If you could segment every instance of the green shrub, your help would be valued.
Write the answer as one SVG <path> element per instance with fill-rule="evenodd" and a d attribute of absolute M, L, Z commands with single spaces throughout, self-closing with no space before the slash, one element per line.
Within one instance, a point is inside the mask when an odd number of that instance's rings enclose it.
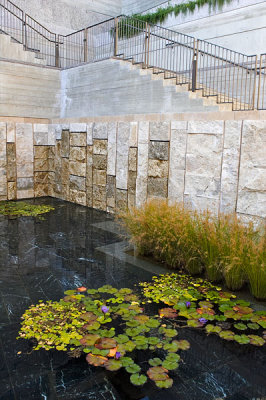
<path fill-rule="evenodd" d="M 215 217 L 208 212 L 200 213 L 186 209 L 181 204 L 170 205 L 165 201 L 150 201 L 142 209 L 135 209 L 126 212 L 121 215 L 124 224 L 131 234 L 133 242 L 141 255 L 149 255 L 175 269 L 184 270 L 193 275 L 201 273 L 204 268 L 207 278 L 214 282 L 224 280 L 229 290 L 239 290 L 248 280 L 253 295 L 258 298 L 266 299 L 265 244 L 265 233 L 259 235 L 252 224 L 246 225 L 240 222 L 235 215 L 222 215 Z"/>

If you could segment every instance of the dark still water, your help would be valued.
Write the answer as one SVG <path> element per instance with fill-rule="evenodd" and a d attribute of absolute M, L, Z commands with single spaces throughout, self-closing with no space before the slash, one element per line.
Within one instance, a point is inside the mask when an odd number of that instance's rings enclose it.
<path fill-rule="evenodd" d="M 44 220 L 27 217 L 11 219 L 0 215 L 0 400 L 54 400 L 58 399 L 75 400 L 230 400 L 266 400 L 266 349 L 239 345 L 223 341 L 214 336 L 207 337 L 204 333 L 187 329 L 180 329 L 179 338 L 187 338 L 191 344 L 191 349 L 181 353 L 182 362 L 179 369 L 171 375 L 176 383 L 169 390 L 159 390 L 150 382 L 140 389 L 130 385 L 128 376 L 125 372 L 109 373 L 102 369 L 88 366 L 84 358 L 78 359 L 69 359 L 65 353 L 39 351 L 28 354 L 29 344 L 24 340 L 16 340 L 20 325 L 20 318 L 26 308 L 40 300 L 59 300 L 65 290 L 80 286 L 96 288 L 105 284 L 110 284 L 116 287 L 132 287 L 140 281 L 151 279 L 152 275 L 144 261 L 129 262 L 134 257 L 126 256 L 122 251 L 121 238 L 111 217 L 105 213 L 50 198 L 42 198 L 35 202 L 54 205 L 56 210 L 44 215 Z"/>

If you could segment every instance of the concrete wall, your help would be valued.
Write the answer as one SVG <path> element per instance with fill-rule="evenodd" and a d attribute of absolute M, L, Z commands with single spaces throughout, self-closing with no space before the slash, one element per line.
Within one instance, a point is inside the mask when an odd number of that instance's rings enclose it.
<path fill-rule="evenodd" d="M 121 0 L 74 0 L 59 0 L 55 1 L 51 0 L 15 0 L 12 2 L 19 7 L 32 17 L 42 24 L 48 29 L 57 33 L 63 34 L 67 34 L 73 31 L 77 30 L 104 20 L 111 16 L 116 16 L 121 14 Z"/>
<path fill-rule="evenodd" d="M 121 117 L 90 119 L 77 122 L 66 120 L 57 120 L 52 123 L 32 121 L 28 123 L 7 119 L 0 123 L 0 200 L 49 195 L 79 204 L 114 213 L 126 207 L 141 206 L 148 198 L 167 198 L 172 202 L 177 201 L 198 210 L 208 209 L 215 214 L 221 212 L 230 213 L 235 211 L 246 221 L 251 219 L 257 222 L 266 217 L 266 201 L 265 172 L 266 119 L 215 119 L 216 113 L 201 115 L 193 114 L 185 115 L 179 114 L 177 118 L 166 116 L 161 117 L 155 116 Z M 255 115 L 259 118 L 265 117 L 265 113 L 250 113 L 249 118 Z M 241 117 L 237 113 L 231 118 Z"/>
<path fill-rule="evenodd" d="M 60 71 L 58 70 L 36 66 L 4 61 L 0 61 L 0 116 L 13 116 L 45 118 L 52 118 L 60 115 Z"/>
<path fill-rule="evenodd" d="M 136 69 L 129 63 L 116 60 L 108 60 L 100 62 L 86 65 L 62 71 L 61 76 L 62 97 L 61 104 L 61 118 L 82 117 L 111 115 L 142 114 L 144 109 L 146 113 L 187 112 L 213 111 L 218 110 L 218 106 L 213 105 L 209 106 L 205 106 L 202 98 L 191 99 L 188 91 L 175 85 L 165 86 L 163 80 L 153 80 L 153 77 L 147 72 Z"/>

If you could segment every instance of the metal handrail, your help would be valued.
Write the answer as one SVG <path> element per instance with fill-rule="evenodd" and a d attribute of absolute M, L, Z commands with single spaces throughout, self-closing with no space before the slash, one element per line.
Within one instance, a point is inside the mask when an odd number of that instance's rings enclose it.
<path fill-rule="evenodd" d="M 67 35 L 58 35 L 52 32 L 22 10 L 9 0 L 0 0 L 0 30 L 8 34 L 18 42 L 23 44 L 25 50 L 32 50 L 45 59 L 47 65 L 54 66 L 62 69 L 114 57 L 133 60 L 132 62 L 142 64 L 142 68 L 153 68 L 154 73 L 163 73 L 165 78 L 175 79 L 177 85 L 187 84 L 190 91 L 202 90 L 202 96 L 217 96 L 217 103 L 232 103 L 233 110 L 266 109 L 266 79 L 265 75 L 266 63 L 266 54 L 256 55 L 246 55 L 206 41 L 197 39 L 192 36 L 180 33 L 170 29 L 122 15 L 92 25 Z"/>

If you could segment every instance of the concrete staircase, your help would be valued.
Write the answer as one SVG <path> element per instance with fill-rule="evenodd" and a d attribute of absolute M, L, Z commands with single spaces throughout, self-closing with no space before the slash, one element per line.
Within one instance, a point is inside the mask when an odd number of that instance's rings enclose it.
<path fill-rule="evenodd" d="M 10 36 L 0 31 L 0 58 L 27 63 L 27 64 L 31 64 L 46 65 L 46 60 L 41 57 L 38 50 L 35 51 L 25 50 L 23 45 L 15 40 Z"/>

